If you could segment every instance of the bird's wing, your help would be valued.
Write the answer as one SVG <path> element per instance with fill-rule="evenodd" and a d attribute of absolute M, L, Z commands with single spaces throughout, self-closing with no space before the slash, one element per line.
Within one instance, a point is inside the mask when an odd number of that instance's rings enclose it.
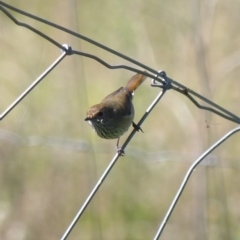
<path fill-rule="evenodd" d="M 102 102 L 109 99 L 110 98 L 111 98 L 122 91 L 124 88 L 125 87 L 121 87 L 112 93 L 106 96 L 102 101 Z"/>

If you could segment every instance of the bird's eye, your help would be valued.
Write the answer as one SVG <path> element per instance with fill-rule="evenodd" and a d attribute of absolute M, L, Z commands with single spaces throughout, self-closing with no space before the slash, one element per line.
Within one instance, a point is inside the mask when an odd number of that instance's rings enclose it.
<path fill-rule="evenodd" d="M 98 112 L 97 116 L 100 117 L 104 116 L 103 115 L 103 112 L 101 111 L 99 112 Z"/>

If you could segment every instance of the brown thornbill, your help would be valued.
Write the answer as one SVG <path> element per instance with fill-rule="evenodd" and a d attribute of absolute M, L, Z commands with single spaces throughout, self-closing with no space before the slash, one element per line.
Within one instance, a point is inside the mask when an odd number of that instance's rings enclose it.
<path fill-rule="evenodd" d="M 132 101 L 134 92 L 137 88 L 147 77 L 141 74 L 135 74 L 129 81 L 125 87 L 120 87 L 120 88 L 103 99 L 102 102 L 91 107 L 87 112 L 87 116 L 85 119 L 95 130 L 98 136 L 102 138 L 109 139 L 117 139 L 117 148 L 120 154 L 124 153 L 120 150 L 118 145 L 120 136 L 121 136 L 127 131 L 131 124 L 138 130 L 142 130 L 133 122 L 134 114 L 134 107 Z"/>

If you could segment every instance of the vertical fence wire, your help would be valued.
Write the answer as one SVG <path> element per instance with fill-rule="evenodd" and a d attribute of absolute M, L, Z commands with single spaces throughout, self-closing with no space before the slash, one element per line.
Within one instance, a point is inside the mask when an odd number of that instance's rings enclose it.
<path fill-rule="evenodd" d="M 207 156 L 215 149 L 228 139 L 231 136 L 239 131 L 240 131 L 240 127 L 238 127 L 230 131 L 226 134 L 219 140 L 216 142 L 199 157 L 191 166 L 187 172 L 171 204 L 159 228 L 154 238 L 152 239 L 157 240 L 160 238 L 160 237 L 165 227 L 165 226 L 169 219 L 178 201 L 182 194 L 191 175 L 196 167 L 200 164 L 203 159 Z"/>
<path fill-rule="evenodd" d="M 140 70 L 124 65 L 112 66 L 95 56 L 85 53 L 72 50 L 69 52 L 69 47 L 66 45 L 61 45 L 49 37 L 37 30 L 27 24 L 17 21 L 3 6 L 7 7 L 14 11 L 23 14 L 24 12 L 7 4 L 0 1 L 0 9 L 16 24 L 27 28 L 49 41 L 58 47 L 64 50 L 64 51 L 56 61 L 47 69 L 0 115 L 0 120 L 2 120 L 13 108 L 17 106 L 19 102 L 37 86 L 46 76 L 48 74 L 63 60 L 66 55 L 71 54 L 77 54 L 94 59 L 110 69 L 115 69 L 119 68 L 126 69 L 137 72 L 141 72 Z M 165 76 L 165 80 L 167 80 L 166 85 L 162 84 L 161 86 L 163 89 L 149 107 L 141 119 L 138 124 L 140 126 L 150 113 L 155 106 L 169 88 L 171 88 L 183 94 L 198 107 L 202 109 L 208 110 L 225 118 L 236 123 L 240 123 L 240 118 L 236 115 L 190 89 L 187 88 L 181 84 Z M 206 156 L 219 146 L 231 136 L 239 131 L 240 127 L 237 127 L 228 133 L 215 143 L 196 160 L 189 169 L 186 174 L 181 185 L 174 198 L 153 240 L 159 239 L 178 201 L 182 194 L 191 175 L 194 170 Z M 108 166 L 91 192 L 64 234 L 61 240 L 66 240 L 71 231 L 81 216 L 111 170 L 117 161 L 120 155 L 116 154 Z M 45 23 L 80 38 L 108 51 L 141 67 L 155 74 L 157 74 L 154 79 L 162 83 L 162 78 L 158 77 L 157 71 L 139 62 L 113 50 L 82 35 L 73 32 L 55 24 L 45 21 Z M 192 95 L 204 101 L 218 110 L 199 105 Z M 129 136 L 123 145 L 121 150 L 124 150 L 136 132 L 135 128 Z M 39 21 L 44 22 L 43 20 L 30 14 L 25 14 L 25 15 Z M 148 72 L 147 76 L 152 76 Z M 170 84 L 174 85 L 176 86 L 170 86 Z"/>

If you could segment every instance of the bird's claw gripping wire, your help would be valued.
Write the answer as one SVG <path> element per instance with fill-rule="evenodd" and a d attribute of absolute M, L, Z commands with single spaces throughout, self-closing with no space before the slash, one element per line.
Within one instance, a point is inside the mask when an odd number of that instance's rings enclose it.
<path fill-rule="evenodd" d="M 132 125 L 134 129 L 138 132 L 141 131 L 143 134 L 144 132 L 141 127 L 136 124 L 137 123 L 132 122 Z"/>
<path fill-rule="evenodd" d="M 165 71 L 160 70 L 159 72 L 158 70 L 158 75 L 157 73 L 153 79 L 152 78 L 152 82 L 151 86 L 154 87 L 159 87 L 165 90 L 168 90 L 172 88 L 172 85 L 170 80 L 167 76 Z M 161 83 L 159 80 L 157 79 L 161 79 Z"/>

